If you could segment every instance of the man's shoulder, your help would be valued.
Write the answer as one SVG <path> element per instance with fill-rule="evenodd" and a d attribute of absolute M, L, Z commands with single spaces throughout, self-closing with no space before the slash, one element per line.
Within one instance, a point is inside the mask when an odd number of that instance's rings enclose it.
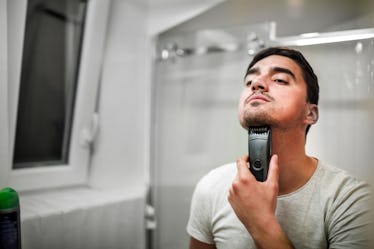
<path fill-rule="evenodd" d="M 320 180 L 324 180 L 326 183 L 331 184 L 339 184 L 339 185 L 344 183 L 344 185 L 348 186 L 360 184 L 366 184 L 364 181 L 358 178 L 351 173 L 341 168 L 336 167 L 331 165 L 324 162 L 319 162 L 319 174 Z"/>
<path fill-rule="evenodd" d="M 197 188 L 201 191 L 208 192 L 209 195 L 213 192 L 217 192 L 228 189 L 235 177 L 237 172 L 236 165 L 235 163 L 228 163 L 213 169 L 207 173 L 207 174 L 202 177 L 197 185 Z"/>
<path fill-rule="evenodd" d="M 345 170 L 325 163 L 320 163 L 319 168 L 318 180 L 321 190 L 326 194 L 335 199 L 339 196 L 342 198 L 346 198 L 346 195 L 355 195 L 359 194 L 368 195 L 370 191 L 369 185 L 363 180 L 358 178 L 352 174 Z"/>
<path fill-rule="evenodd" d="M 321 170 L 322 179 L 321 183 L 324 184 L 319 188 L 320 192 L 319 196 L 323 198 L 325 215 L 324 216 L 325 226 L 329 233 L 330 243 L 334 243 L 334 248 L 357 248 L 356 245 L 360 248 L 368 248 L 364 245 L 366 242 L 366 233 L 372 218 L 371 215 L 370 203 L 371 193 L 370 187 L 367 182 L 357 177 L 345 170 L 332 166 L 326 165 L 322 165 Z"/>
<path fill-rule="evenodd" d="M 228 163 L 215 168 L 209 171 L 204 177 L 213 178 L 218 178 L 223 177 L 229 175 L 236 175 L 237 167 L 236 169 L 236 164 L 233 162 L 229 163 Z"/>

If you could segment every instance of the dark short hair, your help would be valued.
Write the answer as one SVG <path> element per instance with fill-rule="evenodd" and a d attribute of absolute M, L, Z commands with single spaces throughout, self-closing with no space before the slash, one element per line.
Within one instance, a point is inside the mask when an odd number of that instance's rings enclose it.
<path fill-rule="evenodd" d="M 259 61 L 269 56 L 274 55 L 278 55 L 287 57 L 293 60 L 297 64 L 298 64 L 301 69 L 303 78 L 306 83 L 307 87 L 307 102 L 318 105 L 319 95 L 319 88 L 318 79 L 313 70 L 311 66 L 302 54 L 302 53 L 296 50 L 284 47 L 269 47 L 258 52 L 254 57 L 248 66 L 245 77 L 251 68 Z M 308 125 L 306 131 L 307 134 L 310 128 L 310 125 Z"/>

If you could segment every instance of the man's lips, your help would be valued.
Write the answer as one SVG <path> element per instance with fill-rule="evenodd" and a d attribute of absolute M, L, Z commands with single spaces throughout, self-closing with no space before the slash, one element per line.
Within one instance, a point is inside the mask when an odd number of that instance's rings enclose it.
<path fill-rule="evenodd" d="M 269 102 L 270 100 L 270 98 L 262 94 L 255 93 L 251 95 L 246 99 L 246 103 L 250 103 L 249 102 L 261 100 L 262 101 Z"/>

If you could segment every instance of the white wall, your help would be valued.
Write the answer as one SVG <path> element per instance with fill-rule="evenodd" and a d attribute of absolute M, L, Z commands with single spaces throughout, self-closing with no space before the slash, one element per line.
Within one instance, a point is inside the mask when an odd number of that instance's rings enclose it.
<path fill-rule="evenodd" d="M 100 128 L 97 140 L 95 145 L 90 178 L 90 185 L 97 188 L 141 191 L 148 182 L 148 170 L 150 139 L 151 93 L 151 75 L 153 59 L 153 36 L 160 32 L 196 15 L 223 0 L 189 1 L 171 1 L 163 0 L 151 1 L 113 0 L 109 16 L 106 51 L 104 56 L 99 103 Z"/>
<path fill-rule="evenodd" d="M 146 138 L 148 134 L 145 113 L 148 113 L 147 99 L 150 93 L 146 75 L 149 71 L 146 61 L 148 54 L 146 31 L 147 12 L 144 6 L 127 1 L 114 0 L 111 6 L 108 25 L 107 42 L 102 71 L 101 88 L 99 102 L 100 128 L 92 161 L 90 184 L 98 188 L 113 188 L 125 190 L 138 191 L 144 188 L 146 171 Z"/>

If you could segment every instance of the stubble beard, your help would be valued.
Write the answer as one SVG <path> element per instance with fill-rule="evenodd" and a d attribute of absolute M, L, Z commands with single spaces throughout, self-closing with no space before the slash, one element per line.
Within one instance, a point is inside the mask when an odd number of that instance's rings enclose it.
<path fill-rule="evenodd" d="M 249 127 L 258 126 L 262 126 L 266 125 L 271 127 L 274 126 L 278 126 L 279 122 L 270 115 L 268 111 L 254 110 L 250 110 L 246 109 L 243 114 L 241 118 L 240 122 L 243 128 L 248 129 Z M 252 107 L 256 107 L 260 104 L 254 103 L 253 102 Z"/>

